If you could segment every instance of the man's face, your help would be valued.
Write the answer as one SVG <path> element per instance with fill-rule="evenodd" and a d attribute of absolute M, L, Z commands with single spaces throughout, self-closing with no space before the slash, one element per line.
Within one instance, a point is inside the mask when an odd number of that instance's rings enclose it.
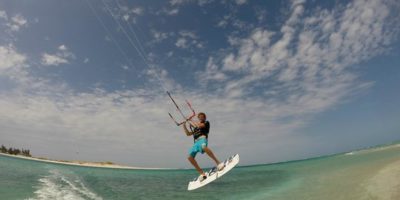
<path fill-rule="evenodd" d="M 200 122 L 204 122 L 206 119 L 204 115 L 198 115 L 198 118 Z"/>

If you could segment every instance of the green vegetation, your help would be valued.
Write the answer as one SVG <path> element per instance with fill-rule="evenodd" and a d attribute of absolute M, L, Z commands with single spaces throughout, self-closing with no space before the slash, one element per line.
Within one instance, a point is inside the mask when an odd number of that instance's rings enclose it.
<path fill-rule="evenodd" d="M 13 147 L 8 148 L 1 144 L 0 151 L 2 153 L 13 155 L 20 155 L 28 157 L 32 157 L 31 153 L 30 155 L 30 150 L 22 149 L 22 150 L 15 148 L 11 148 Z M 41 157 L 35 157 L 38 159 L 50 161 L 54 161 L 67 163 L 86 164 L 91 164 L 110 165 L 114 165 L 114 163 L 109 161 L 101 162 L 93 162 L 77 161 L 59 160 L 55 160 L 47 158 Z"/>
<path fill-rule="evenodd" d="M 102 165 L 114 165 L 114 163 L 109 161 L 104 161 L 106 162 L 94 162 Z"/>
<path fill-rule="evenodd" d="M 32 157 L 30 153 L 30 150 L 25 149 L 19 150 L 21 149 L 13 148 L 11 147 L 7 148 L 3 145 L 2 144 L 0 149 L 1 153 L 4 153 L 14 155 L 21 155 L 29 157 Z"/>

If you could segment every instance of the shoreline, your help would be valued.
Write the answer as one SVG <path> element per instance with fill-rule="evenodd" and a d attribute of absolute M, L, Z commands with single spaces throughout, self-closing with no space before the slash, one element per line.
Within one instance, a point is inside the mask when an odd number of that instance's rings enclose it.
<path fill-rule="evenodd" d="M 0 156 L 4 156 L 23 159 L 36 161 L 48 163 L 66 165 L 74 166 L 87 167 L 105 168 L 110 169 L 126 169 L 147 170 L 174 170 L 174 168 L 151 168 L 137 167 L 127 166 L 115 164 L 97 163 L 93 162 L 77 161 L 68 161 L 68 162 L 53 160 L 40 158 L 23 156 L 21 155 L 13 155 L 4 153 L 0 153 Z"/>
<path fill-rule="evenodd" d="M 393 188 L 399 188 L 400 184 L 400 172 L 399 168 L 400 164 L 400 160 L 399 158 L 389 163 L 377 171 L 377 173 L 367 180 L 365 184 L 366 193 L 366 197 L 377 199 L 400 199 L 400 190 L 393 190 Z"/>
<path fill-rule="evenodd" d="M 68 162 L 63 161 L 53 160 L 42 158 L 22 156 L 23 155 L 13 155 L 5 153 L 0 152 L 0 156 L 6 156 L 10 157 L 23 159 L 49 163 L 65 165 L 85 167 L 91 167 L 113 169 L 130 169 L 135 170 L 133 169 L 140 170 L 193 170 L 193 168 L 173 168 L 139 167 L 127 166 L 115 164 L 110 164 L 99 162 L 74 161 L 66 161 Z M 331 156 L 342 155 L 350 156 L 356 154 L 362 153 L 370 151 L 376 151 L 388 149 L 393 148 L 400 148 L 400 141 L 396 141 L 391 143 L 378 145 L 364 148 L 365 149 L 355 149 L 351 151 L 347 151 L 326 155 L 320 156 L 301 159 L 277 162 L 256 164 L 250 165 L 239 165 L 236 167 L 251 167 L 265 165 L 276 165 L 288 163 L 293 162 L 303 161 L 315 159 L 319 159 Z M 208 167 L 205 168 L 208 169 Z"/>

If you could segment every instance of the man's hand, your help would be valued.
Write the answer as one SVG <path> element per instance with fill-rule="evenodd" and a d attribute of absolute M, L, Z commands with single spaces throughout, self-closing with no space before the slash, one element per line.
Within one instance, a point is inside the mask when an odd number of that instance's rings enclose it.
<path fill-rule="evenodd" d="M 193 132 L 189 131 L 186 126 L 186 120 L 183 124 L 183 128 L 185 133 L 186 133 L 187 136 L 193 135 Z"/>
<path fill-rule="evenodd" d="M 191 120 L 187 122 L 189 122 L 193 127 L 201 128 L 205 128 L 206 126 L 204 122 L 195 122 Z"/>

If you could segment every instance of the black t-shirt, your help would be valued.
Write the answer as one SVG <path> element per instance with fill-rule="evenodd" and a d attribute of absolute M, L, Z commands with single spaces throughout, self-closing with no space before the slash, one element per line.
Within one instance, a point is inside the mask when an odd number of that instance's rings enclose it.
<path fill-rule="evenodd" d="M 194 128 L 193 133 L 194 131 L 193 138 L 194 136 L 194 140 L 195 140 L 201 136 L 203 135 L 207 136 L 205 137 L 208 138 L 208 134 L 210 129 L 210 123 L 207 121 L 203 122 L 205 123 L 205 127 L 203 128 Z"/>

